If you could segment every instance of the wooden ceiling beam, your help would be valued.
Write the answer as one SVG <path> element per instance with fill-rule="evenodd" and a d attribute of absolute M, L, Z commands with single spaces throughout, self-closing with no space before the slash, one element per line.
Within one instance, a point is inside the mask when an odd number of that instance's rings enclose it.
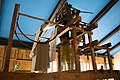
<path fill-rule="evenodd" d="M 99 41 L 99 44 L 101 44 L 113 35 L 120 30 L 120 25 L 118 26 L 112 31 L 102 39 Z"/>
<path fill-rule="evenodd" d="M 98 14 L 91 20 L 90 24 L 96 22 L 98 22 L 110 9 L 120 0 L 110 0 L 110 1 Z"/>

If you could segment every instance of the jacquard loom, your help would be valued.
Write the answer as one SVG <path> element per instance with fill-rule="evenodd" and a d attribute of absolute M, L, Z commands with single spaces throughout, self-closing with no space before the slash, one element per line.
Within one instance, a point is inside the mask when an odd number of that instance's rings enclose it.
<path fill-rule="evenodd" d="M 95 29 L 100 26 L 98 26 L 97 22 L 90 24 L 87 23 L 82 21 L 82 17 L 78 15 L 81 13 L 86 13 L 91 14 L 91 12 L 89 12 L 81 11 L 75 8 L 71 5 L 67 3 L 64 3 L 64 4 L 59 10 L 54 19 L 54 22 L 49 20 L 44 20 L 46 19 L 39 18 L 22 13 L 19 12 L 20 6 L 19 4 L 16 4 L 15 7 L 12 22 L 11 28 L 8 45 L 6 58 L 5 61 L 4 72 L 0 72 L 0 79 L 5 80 L 10 80 L 8 79 L 15 80 L 36 80 L 34 79 L 41 80 L 92 80 L 105 79 L 114 78 L 115 80 L 119 80 L 120 78 L 120 72 L 113 69 L 112 59 L 110 55 L 110 48 L 111 44 L 110 43 L 99 46 L 98 43 L 99 43 L 98 40 L 92 40 L 92 34 L 94 33 L 91 31 Z M 36 33 L 34 41 L 30 56 L 32 59 L 32 71 L 34 71 L 30 73 L 19 73 L 14 74 L 14 72 L 7 72 L 8 70 L 9 61 L 10 55 L 10 51 L 12 42 L 16 24 L 19 30 L 19 27 L 20 28 L 18 23 L 19 17 L 19 16 L 23 16 L 31 18 L 38 20 L 42 20 L 44 23 L 38 30 Z M 96 62 L 96 58 L 95 51 L 101 50 L 102 49 L 106 50 L 107 55 L 102 55 L 108 59 L 109 66 L 109 70 L 98 70 L 97 67 Z M 92 70 L 82 71 L 81 72 L 81 67 L 80 56 L 83 56 L 81 55 L 86 55 L 88 59 L 91 59 L 92 63 Z M 47 67 L 49 63 L 49 61 L 53 61 L 55 56 L 56 52 L 58 53 L 58 72 L 48 73 L 47 72 Z M 46 40 L 48 41 L 42 42 L 40 39 L 43 37 L 47 30 L 45 30 L 47 24 L 48 28 L 50 24 L 55 26 L 55 35 L 53 36 L 49 39 Z M 46 43 L 51 43 L 51 44 L 56 46 L 54 50 L 52 50 L 51 55 L 52 57 L 49 59 L 49 49 L 49 45 Z M 56 38 L 60 38 L 60 41 L 61 43 L 57 45 L 53 43 Z M 35 73 L 33 72 L 35 71 L 40 71 L 40 73 Z M 45 60 L 44 63 L 43 63 L 39 61 Z M 86 39 L 86 37 L 88 39 L 88 43 Z M 47 56 L 48 58 L 44 57 L 42 56 Z M 23 33 L 24 36 L 28 37 Z M 41 53 L 46 53 L 44 54 L 39 54 Z M 37 49 L 37 53 L 35 53 L 36 51 Z M 21 33 L 23 32 L 21 31 L 20 31 Z M 85 36 L 86 34 L 87 36 L 87 37 Z M 91 56 L 91 58 L 88 57 Z M 46 48 L 45 50 L 43 49 Z M 44 47 L 43 45 L 44 43 Z"/>

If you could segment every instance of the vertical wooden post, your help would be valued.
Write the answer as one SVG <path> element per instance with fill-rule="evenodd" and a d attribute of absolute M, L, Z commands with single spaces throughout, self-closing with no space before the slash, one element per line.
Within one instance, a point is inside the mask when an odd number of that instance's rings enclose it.
<path fill-rule="evenodd" d="M 13 40 L 14 32 L 16 26 L 16 22 L 19 10 L 20 6 L 19 4 L 15 4 L 15 6 L 13 16 L 10 30 L 8 42 L 5 56 L 5 60 L 4 67 L 3 71 L 8 72 L 9 68 L 10 57 L 12 44 Z"/>
<path fill-rule="evenodd" d="M 73 41 L 73 47 L 75 58 L 75 67 L 76 71 L 77 71 L 81 72 L 80 67 L 80 60 L 79 62 L 80 57 L 78 52 L 78 48 L 77 37 L 76 31 L 73 27 L 72 33 Z"/>
<path fill-rule="evenodd" d="M 106 67 L 104 67 L 106 71 L 107 69 L 106 57 L 102 57 L 104 58 L 104 65 Z"/>
<path fill-rule="evenodd" d="M 89 43 L 90 43 L 91 56 L 92 60 L 93 70 L 95 72 L 97 72 L 97 67 L 95 58 L 94 49 L 91 45 L 92 39 L 91 34 L 88 34 Z"/>
<path fill-rule="evenodd" d="M 58 46 L 58 71 L 60 72 L 61 71 L 61 67 L 60 56 L 60 48 Z"/>
<path fill-rule="evenodd" d="M 112 72 L 113 68 L 112 61 L 110 55 L 110 48 L 107 48 L 107 53 L 109 66 L 109 67 Z"/>

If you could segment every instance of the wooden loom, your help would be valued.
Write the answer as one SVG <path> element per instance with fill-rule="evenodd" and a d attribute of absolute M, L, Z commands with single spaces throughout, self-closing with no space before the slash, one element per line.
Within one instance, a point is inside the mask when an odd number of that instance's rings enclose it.
<path fill-rule="evenodd" d="M 98 41 L 92 41 L 92 37 L 90 36 L 94 33 L 90 32 L 97 27 L 96 23 L 92 24 L 87 24 L 85 28 L 81 26 L 80 22 L 82 21 L 80 15 L 79 17 L 79 13 L 80 11 L 74 8 L 70 5 L 66 4 L 61 10 L 62 11 L 64 11 L 70 14 L 67 14 L 68 18 L 66 19 L 70 21 L 67 24 L 63 25 L 62 23 L 64 22 L 63 17 L 64 16 L 62 12 L 59 12 L 57 15 L 57 19 L 55 20 L 60 22 L 59 23 L 50 21 L 28 15 L 20 13 L 19 12 L 20 5 L 18 4 L 16 4 L 15 7 L 12 21 L 9 38 L 8 44 L 6 52 L 6 57 L 4 67 L 4 72 L 0 72 L 0 79 L 5 80 L 36 80 L 34 79 L 43 80 L 90 80 L 103 79 L 107 79 L 112 78 L 120 80 L 120 72 L 118 71 L 113 70 L 112 59 L 111 61 L 110 52 L 110 44 L 106 44 L 101 46 L 96 45 L 98 44 Z M 73 71 L 68 71 L 52 73 L 37 73 L 39 74 L 31 73 L 22 73 L 8 72 L 8 68 L 9 64 L 10 55 L 12 44 L 14 32 L 16 24 L 16 20 L 17 20 L 18 13 L 23 16 L 25 16 L 39 20 L 41 20 L 47 23 L 51 23 L 56 25 L 61 26 L 61 27 L 58 32 L 58 37 L 62 36 L 64 34 L 69 31 L 72 31 L 72 35 L 73 35 L 71 39 L 70 40 L 73 44 L 72 43 L 73 47 L 75 60 L 75 70 Z M 101 50 L 99 49 L 103 49 L 107 50 L 107 54 L 110 70 L 101 70 L 103 71 L 97 70 L 97 68 L 95 60 L 95 56 L 94 52 L 97 50 Z M 93 70 L 84 72 L 81 72 L 80 67 L 80 60 L 79 62 L 80 55 L 84 54 L 85 53 L 90 53 L 92 60 Z M 87 44 L 86 45 L 84 35 L 86 34 L 88 35 L 89 43 Z M 78 40 L 79 42 L 82 41 L 83 43 L 83 45 L 82 46 L 78 46 Z M 80 52 L 80 53 L 77 52 L 81 51 Z M 81 50 L 82 48 L 82 52 Z M 72 11 L 74 12 L 71 12 Z M 58 17 L 59 16 L 61 17 Z M 79 27 L 80 26 L 82 27 Z M 81 53 L 83 54 L 80 54 Z"/>

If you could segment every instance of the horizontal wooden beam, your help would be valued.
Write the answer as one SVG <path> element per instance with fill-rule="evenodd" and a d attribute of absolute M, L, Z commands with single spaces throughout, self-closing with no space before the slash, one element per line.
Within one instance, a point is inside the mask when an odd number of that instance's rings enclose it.
<path fill-rule="evenodd" d="M 109 43 L 99 46 L 94 46 L 95 49 L 106 49 L 110 47 L 111 45 L 111 43 Z"/>
<path fill-rule="evenodd" d="M 98 44 L 98 40 L 94 40 L 96 41 L 92 41 L 91 43 L 86 44 L 83 46 L 79 46 L 79 48 L 83 49 L 87 47 L 94 46 Z"/>
<path fill-rule="evenodd" d="M 115 71 L 111 72 L 108 70 L 109 71 L 105 70 L 100 70 L 95 73 L 92 71 L 83 72 L 79 73 L 72 71 L 74 72 L 61 72 L 57 73 L 59 72 L 55 73 L 24 73 L 10 72 L 0 72 L 0 79 L 3 80 L 92 80 L 101 79 L 105 79 L 114 78 L 115 80 L 119 79 L 118 80 L 120 79 L 120 71 Z"/>
<path fill-rule="evenodd" d="M 28 59 L 16 58 L 16 60 L 21 60 L 28 61 L 32 61 L 32 59 Z"/>
<path fill-rule="evenodd" d="M 89 24 L 87 25 L 85 29 L 84 27 L 84 30 L 90 31 L 95 29 L 98 28 L 98 24 L 99 23 L 95 22 L 91 24 Z"/>
<path fill-rule="evenodd" d="M 65 25 L 59 24 L 59 23 L 48 20 L 47 20 L 33 16 L 27 14 L 21 13 L 19 13 L 19 15 L 28 17 L 29 18 L 30 18 L 43 21 L 46 23 L 48 23 L 60 26 L 64 26 Z"/>
<path fill-rule="evenodd" d="M 120 42 L 119 42 L 111 48 L 110 51 L 114 50 L 116 47 L 120 46 Z M 104 55 L 108 52 L 107 51 L 102 54 Z"/>

